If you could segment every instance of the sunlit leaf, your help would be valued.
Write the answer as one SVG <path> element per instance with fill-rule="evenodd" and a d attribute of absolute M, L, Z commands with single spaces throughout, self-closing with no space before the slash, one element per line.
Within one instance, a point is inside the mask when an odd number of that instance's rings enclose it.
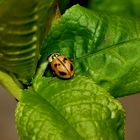
<path fill-rule="evenodd" d="M 21 140 L 50 140 L 54 139 L 59 140 L 92 140 L 96 139 L 109 140 L 124 140 L 124 121 L 125 117 L 123 108 L 122 107 L 117 100 L 113 98 L 110 94 L 103 89 L 97 85 L 91 80 L 85 77 L 78 76 L 73 78 L 69 80 L 62 80 L 55 78 L 54 79 L 50 78 L 43 78 L 36 80 L 38 81 L 33 82 L 34 88 L 24 92 L 23 96 L 20 101 L 17 108 L 16 117 L 17 127 Z"/>

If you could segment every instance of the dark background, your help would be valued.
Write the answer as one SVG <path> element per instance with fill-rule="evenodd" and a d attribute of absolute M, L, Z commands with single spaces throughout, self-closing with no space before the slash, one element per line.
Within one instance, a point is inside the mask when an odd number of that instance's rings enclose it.
<path fill-rule="evenodd" d="M 15 100 L 7 91 L 0 86 L 0 140 L 19 140 L 17 134 L 15 126 L 15 118 L 14 114 L 17 102 Z M 131 96 L 122 98 L 120 100 L 126 110 L 126 136 L 125 140 L 140 140 L 140 106 L 139 108 L 140 102 L 140 94 L 139 94 Z"/>

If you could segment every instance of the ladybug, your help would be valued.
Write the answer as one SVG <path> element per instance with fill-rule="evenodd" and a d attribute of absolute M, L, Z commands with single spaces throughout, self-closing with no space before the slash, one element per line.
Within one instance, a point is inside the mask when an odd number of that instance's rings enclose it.
<path fill-rule="evenodd" d="M 69 79 L 70 78 L 74 75 L 74 71 L 72 63 L 68 58 L 63 55 L 61 55 L 58 53 L 53 53 L 55 54 L 51 54 L 48 59 L 48 60 L 50 64 L 51 68 L 59 78 L 65 79 Z"/>

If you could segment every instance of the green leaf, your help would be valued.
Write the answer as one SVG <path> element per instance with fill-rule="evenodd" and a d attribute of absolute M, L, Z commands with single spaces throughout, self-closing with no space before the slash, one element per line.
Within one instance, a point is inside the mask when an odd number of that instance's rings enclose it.
<path fill-rule="evenodd" d="M 91 11 L 78 5 L 76 5 L 69 9 L 62 17 L 59 21 L 58 24 L 54 25 L 50 32 L 46 41 L 46 45 L 42 51 L 42 55 L 45 59 L 49 54 L 58 52 L 67 56 L 73 60 L 75 71 L 75 75 L 84 75 L 94 80 L 98 84 L 103 87 L 110 92 L 113 96 L 118 97 L 140 92 L 140 21 L 132 18 L 124 19 L 118 16 L 108 15 L 100 12 Z"/>
<path fill-rule="evenodd" d="M 16 112 L 16 117 L 17 127 L 21 140 L 49 140 L 53 139 L 62 140 L 91 140 L 95 139 L 110 140 L 124 140 L 124 111 L 122 107 L 119 102 L 115 99 L 107 92 L 105 90 L 98 86 L 91 80 L 85 77 L 78 76 L 73 78 L 69 80 L 62 80 L 55 78 L 44 78 L 38 79 L 33 82 L 34 88 L 29 90 L 25 91 L 18 105 Z"/>
<path fill-rule="evenodd" d="M 88 6 L 87 7 L 91 9 L 95 9 L 93 10 L 108 12 L 110 14 L 124 15 L 129 15 L 133 16 L 134 12 L 134 10 L 133 12 L 134 8 L 132 4 L 131 0 L 127 1 L 129 0 L 119 0 L 115 1 L 107 0 L 89 0 Z"/>
<path fill-rule="evenodd" d="M 67 9 L 73 5 L 78 4 L 88 8 L 89 9 L 99 11 L 105 12 L 109 14 L 114 14 L 119 15 L 125 17 L 123 16 L 127 16 L 140 17 L 140 1 L 138 0 L 114 0 L 116 1 L 108 0 L 58 0 L 59 5 L 60 9 L 60 10 L 63 14 L 66 10 Z"/>
<path fill-rule="evenodd" d="M 4 71 L 0 70 L 0 85 L 3 85 L 16 99 L 19 100 L 22 93 L 22 88 L 23 88 L 21 84 L 11 76 Z"/>
<path fill-rule="evenodd" d="M 0 69 L 3 69 L 13 73 L 21 80 L 24 82 L 30 81 L 32 78 L 36 70 L 36 66 L 39 58 L 40 50 L 43 38 L 46 33 L 46 30 L 49 30 L 51 21 L 53 17 L 55 14 L 56 4 L 55 0 L 42 0 L 38 1 L 30 0 L 19 0 L 21 1 L 15 0 L 4 0 L 0 2 Z"/>
<path fill-rule="evenodd" d="M 131 0 L 132 4 L 134 8 L 134 14 L 136 17 L 140 17 L 140 1 L 138 0 Z"/>
<path fill-rule="evenodd" d="M 131 16 L 140 17 L 140 1 L 138 0 L 118 0 L 114 1 L 110 0 L 89 0 L 87 7 L 90 9 L 96 10 L 98 11 L 102 11 L 106 12 L 110 14 L 114 14 L 122 16 Z"/>

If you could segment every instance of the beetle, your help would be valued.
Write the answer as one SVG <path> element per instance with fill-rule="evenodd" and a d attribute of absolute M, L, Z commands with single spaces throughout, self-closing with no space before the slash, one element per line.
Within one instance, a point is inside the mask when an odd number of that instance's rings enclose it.
<path fill-rule="evenodd" d="M 48 60 L 50 64 L 51 68 L 58 77 L 64 79 L 71 79 L 69 78 L 73 77 L 74 73 L 74 67 L 73 69 L 72 61 L 63 55 L 61 55 L 58 53 L 54 53 L 50 55 L 49 54 Z"/>

